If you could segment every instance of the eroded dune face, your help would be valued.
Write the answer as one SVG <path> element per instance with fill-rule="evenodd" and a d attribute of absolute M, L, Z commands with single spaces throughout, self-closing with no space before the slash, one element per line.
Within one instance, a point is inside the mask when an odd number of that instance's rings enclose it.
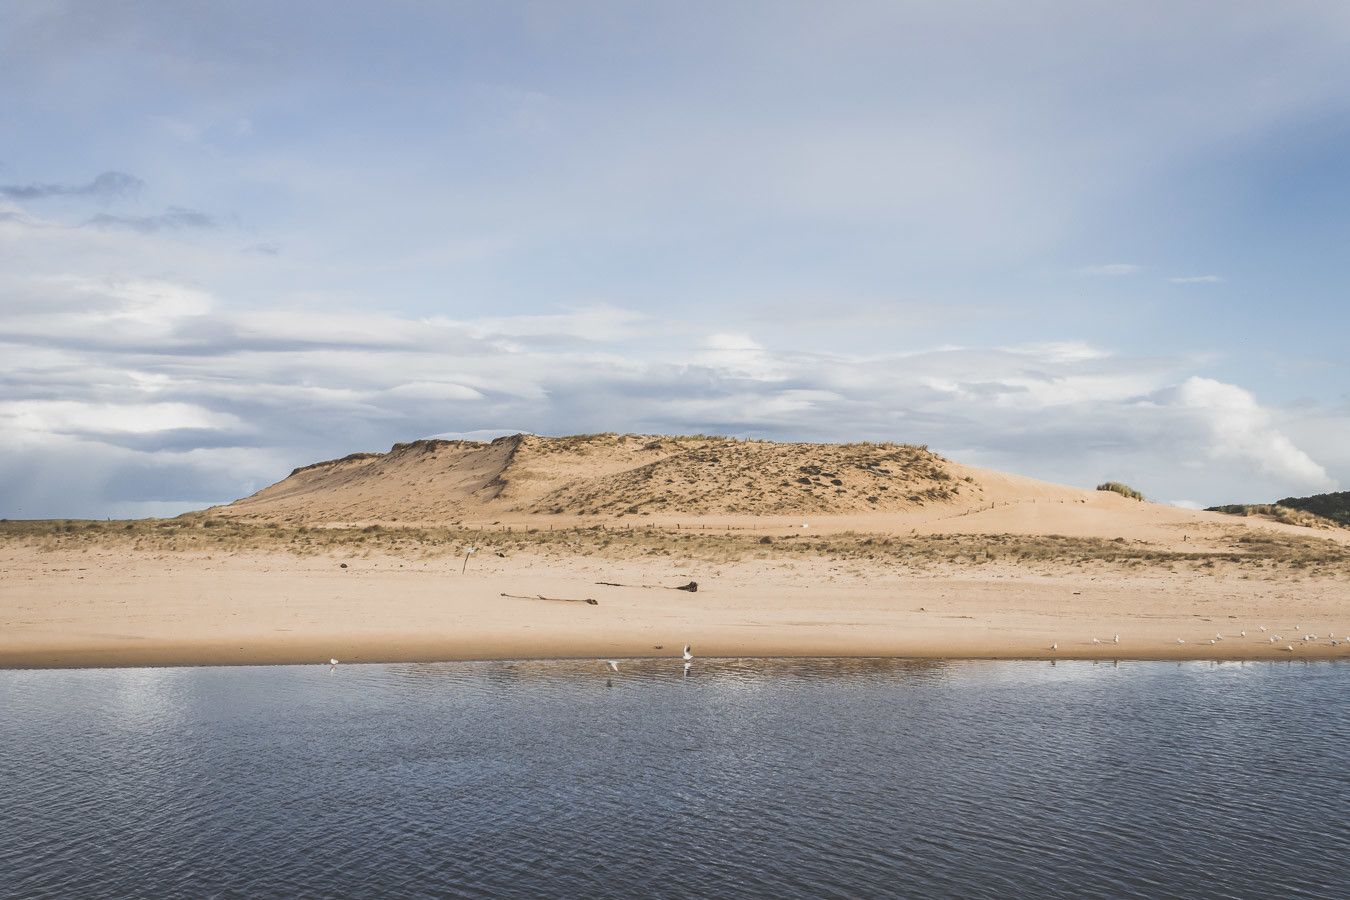
<path fill-rule="evenodd" d="M 296 469 L 289 477 L 243 500 L 190 515 L 303 525 L 397 524 L 402 526 L 471 523 L 483 526 L 519 524 L 542 527 L 615 522 L 627 527 L 643 522 L 673 528 L 686 524 L 770 533 L 810 523 L 811 533 L 1027 534 L 1130 540 L 1189 551 L 1206 533 L 1227 534 L 1232 528 L 1303 532 L 1293 525 L 1136 501 L 1112 492 L 1071 487 L 951 462 L 920 446 L 888 443 L 820 444 L 738 440 L 718 437 L 598 434 L 561 437 L 514 435 L 489 442 L 422 440 L 396 445 L 385 453 L 361 453 Z M 1332 540 L 1350 541 L 1350 530 L 1337 529 Z"/>
<path fill-rule="evenodd" d="M 361 453 L 296 469 L 289 477 L 243 500 L 213 510 L 213 514 L 251 518 L 324 521 L 365 520 L 437 521 L 496 513 L 613 517 L 671 514 L 716 515 L 868 514 L 977 501 L 982 490 L 978 480 L 925 448 L 901 444 L 816 444 L 743 441 L 721 438 L 605 434 L 556 438 L 516 435 L 486 443 L 428 440 L 396 445 L 386 454 Z"/>

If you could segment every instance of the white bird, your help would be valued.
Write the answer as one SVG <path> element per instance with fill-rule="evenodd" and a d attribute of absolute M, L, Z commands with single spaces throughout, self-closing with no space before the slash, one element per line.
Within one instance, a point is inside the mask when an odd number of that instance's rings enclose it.
<path fill-rule="evenodd" d="M 1242 630 L 1241 632 L 1240 630 L 1240 636 L 1242 637 L 1246 637 L 1247 635 L 1246 631 Z"/>
<path fill-rule="evenodd" d="M 690 662 L 694 658 L 692 654 L 690 645 L 686 644 L 683 649 L 682 658 L 686 663 Z"/>
<path fill-rule="evenodd" d="M 1208 642 L 1209 644 L 1214 645 L 1216 642 L 1216 640 L 1211 638 Z"/>
<path fill-rule="evenodd" d="M 1292 652 L 1294 649 L 1292 645 L 1288 646 L 1287 645 L 1284 649 L 1285 651 Z"/>
<path fill-rule="evenodd" d="M 1120 642 L 1120 638 L 1119 634 L 1115 634 L 1113 638 L 1113 643 L 1119 644 L 1118 643 Z"/>
<path fill-rule="evenodd" d="M 1276 639 L 1277 638 L 1273 636 L 1268 638 L 1269 643 L 1275 643 Z"/>
<path fill-rule="evenodd" d="M 1264 633 L 1265 632 L 1267 631 L 1266 627 L 1263 625 L 1259 626 L 1258 626 L 1260 631 Z"/>
<path fill-rule="evenodd" d="M 1177 641 L 1178 644 L 1185 644 L 1185 640 L 1181 638 L 1178 638 Z"/>
<path fill-rule="evenodd" d="M 1301 626 L 1295 625 L 1292 629 L 1297 632 L 1297 631 L 1301 630 Z"/>
<path fill-rule="evenodd" d="M 1277 634 L 1273 636 L 1272 641 L 1278 641 L 1282 640 L 1281 636 Z"/>
<path fill-rule="evenodd" d="M 1093 637 L 1091 640 L 1092 645 L 1093 644 L 1099 644 L 1102 642 L 1097 638 Z"/>
<path fill-rule="evenodd" d="M 1219 641 L 1223 640 L 1223 637 L 1221 633 L 1216 633 L 1215 640 L 1215 641 Z"/>
<path fill-rule="evenodd" d="M 330 658 L 329 663 L 330 666 L 336 666 L 339 664 L 339 660 L 335 658 Z"/>
<path fill-rule="evenodd" d="M 1057 641 L 1056 643 L 1052 643 L 1052 644 L 1049 649 L 1052 651 L 1057 651 Z"/>

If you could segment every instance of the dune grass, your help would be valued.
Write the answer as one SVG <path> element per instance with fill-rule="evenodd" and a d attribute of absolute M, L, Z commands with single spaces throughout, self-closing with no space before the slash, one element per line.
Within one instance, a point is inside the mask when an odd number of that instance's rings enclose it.
<path fill-rule="evenodd" d="M 1107 481 L 1097 486 L 1095 490 L 1115 492 L 1130 499 L 1143 502 L 1146 499 L 1143 493 L 1123 483 L 1114 481 Z"/>
<path fill-rule="evenodd" d="M 1207 570 L 1235 567 L 1245 570 L 1289 570 L 1312 574 L 1350 577 L 1350 546 L 1314 536 L 1257 533 L 1237 528 L 1206 547 L 1180 552 L 1140 541 L 1051 535 L 967 534 L 902 535 L 855 533 L 773 536 L 754 533 L 622 525 L 543 528 L 442 526 L 438 527 L 366 526 L 313 527 L 201 517 L 190 519 L 115 521 L 0 521 L 0 547 L 27 547 L 45 551 L 121 549 L 138 553 L 225 553 L 270 552 L 303 555 L 388 555 L 422 558 L 459 555 L 471 545 L 482 553 L 527 554 L 553 559 L 574 557 L 637 558 L 669 556 L 712 563 L 760 559 L 826 559 L 868 563 L 918 572 L 944 567 L 1010 566 L 1027 568 L 1102 566 L 1135 570 Z"/>

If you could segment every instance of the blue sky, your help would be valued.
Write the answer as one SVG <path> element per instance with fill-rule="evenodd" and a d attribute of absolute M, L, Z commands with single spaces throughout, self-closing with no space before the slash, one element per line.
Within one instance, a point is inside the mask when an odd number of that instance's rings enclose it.
<path fill-rule="evenodd" d="M 1350 303 L 1350 8 L 1342 3 L 783 3 L 17 3 L 0 9 L 0 517 L 168 514 L 250 493 L 301 464 L 422 436 L 473 432 L 698 431 L 805 440 L 888 439 L 926 443 L 959 460 L 1081 485 L 1120 478 L 1167 503 L 1265 500 L 1350 486 Z"/>

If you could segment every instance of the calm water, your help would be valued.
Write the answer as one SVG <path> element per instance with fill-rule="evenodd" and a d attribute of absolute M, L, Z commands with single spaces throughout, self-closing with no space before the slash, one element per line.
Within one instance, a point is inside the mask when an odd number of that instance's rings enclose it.
<path fill-rule="evenodd" d="M 596 663 L 532 663 L 0 672 L 0 897 L 183 896 L 798 896 L 1350 896 L 1350 665 L 843 661 L 698 661 L 686 680 L 677 662 L 631 662 L 610 679 Z"/>

